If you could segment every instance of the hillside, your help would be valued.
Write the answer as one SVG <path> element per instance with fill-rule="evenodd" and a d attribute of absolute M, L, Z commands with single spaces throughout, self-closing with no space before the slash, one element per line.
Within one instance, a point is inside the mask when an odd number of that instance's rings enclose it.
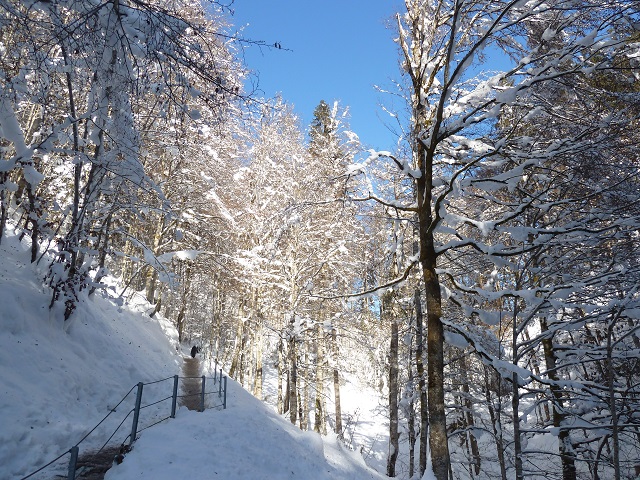
<path fill-rule="evenodd" d="M 165 320 L 145 315 L 145 305 L 129 305 L 98 295 L 81 303 L 71 322 L 64 325 L 48 310 L 49 294 L 40 286 L 41 270 L 29 263 L 26 248 L 10 235 L 0 247 L 0 324 L 3 333 L 0 337 L 0 376 L 2 380 L 0 400 L 0 478 L 21 478 L 63 453 L 82 438 L 101 420 L 113 410 L 115 416 L 127 411 L 114 408 L 126 393 L 140 381 L 150 382 L 180 373 L 183 352 L 176 352 L 175 330 Z M 228 410 L 212 409 L 202 413 L 179 409 L 175 418 L 145 430 L 125 461 L 107 474 L 109 480 L 136 478 L 162 479 L 205 475 L 209 478 L 355 478 L 380 478 L 378 474 L 366 467 L 361 456 L 347 449 L 333 437 L 323 438 L 316 434 L 300 431 L 229 380 Z M 99 448 L 112 428 L 111 417 L 81 444 L 81 452 Z M 67 463 L 63 460 L 33 478 L 49 478 L 64 471 Z"/>

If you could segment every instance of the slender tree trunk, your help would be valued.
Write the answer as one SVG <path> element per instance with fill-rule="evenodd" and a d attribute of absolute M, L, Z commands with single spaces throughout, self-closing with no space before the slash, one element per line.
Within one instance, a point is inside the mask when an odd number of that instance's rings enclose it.
<path fill-rule="evenodd" d="M 31 242 L 30 253 L 31 253 L 30 260 L 32 264 L 37 260 L 38 247 L 39 227 L 39 221 L 40 213 L 39 215 L 40 206 L 37 205 L 37 201 L 33 186 L 29 183 L 27 186 L 27 193 L 29 201 L 29 219 L 31 226 L 31 236 L 30 238 Z"/>
<path fill-rule="evenodd" d="M 513 430 L 514 437 L 513 442 L 514 454 L 515 480 L 524 480 L 522 452 L 522 443 L 520 425 L 519 406 L 520 402 L 519 389 L 519 379 L 517 373 L 512 373 L 512 402 Z M 519 351 L 518 346 L 518 320 L 519 308 L 516 300 L 513 313 L 512 324 L 512 346 L 513 364 L 517 365 Z"/>
<path fill-rule="evenodd" d="M 277 366 L 278 372 L 277 401 L 277 405 L 278 413 L 282 415 L 286 411 L 284 407 L 283 396 L 283 380 L 284 368 L 283 370 L 284 363 L 283 346 L 283 342 L 280 337 L 278 344 L 278 362 Z"/>
<path fill-rule="evenodd" d="M 464 417 L 472 458 L 472 463 L 475 475 L 479 475 L 481 466 L 481 459 L 477 440 L 473 432 L 475 425 L 473 413 L 473 404 L 471 400 L 471 395 L 469 386 L 468 371 L 468 367 L 464 353 L 461 357 L 460 363 L 462 382 L 462 389 L 464 396 Z"/>
<path fill-rule="evenodd" d="M 314 430 L 321 434 L 326 434 L 325 411 L 324 386 L 324 368 L 325 363 L 324 346 L 324 336 L 323 325 L 317 322 L 316 327 L 316 375 L 315 398 L 315 415 Z"/>
<path fill-rule="evenodd" d="M 304 361 L 301 378 L 300 379 L 303 384 L 302 393 L 302 399 L 300 421 L 300 426 L 301 430 L 305 431 L 309 429 L 309 414 L 310 410 L 309 405 L 309 383 L 310 378 L 309 361 L 309 346 L 308 341 L 303 344 L 304 348 Z"/>
<path fill-rule="evenodd" d="M 254 396 L 260 400 L 262 400 L 263 392 L 263 361 L 262 357 L 263 353 L 263 344 L 262 331 L 257 334 L 256 340 L 257 344 L 256 349 L 256 365 L 254 383 Z"/>
<path fill-rule="evenodd" d="M 615 383 L 616 373 L 614 369 L 613 358 L 613 349 L 612 344 L 613 338 L 613 331 L 617 319 L 617 315 L 609 321 L 607 328 L 607 371 L 608 401 L 611 415 L 612 439 L 612 447 L 614 474 L 614 480 L 620 480 L 621 476 L 619 454 L 619 435 L 618 414 L 615 395 Z"/>
<path fill-rule="evenodd" d="M 554 427 L 558 429 L 559 450 L 562 466 L 563 480 L 576 480 L 575 456 L 571 442 L 569 430 L 565 428 L 565 420 L 567 416 L 564 412 L 564 401 L 562 397 L 562 389 L 558 384 L 559 379 L 557 371 L 557 360 L 553 344 L 553 335 L 549 335 L 549 330 L 546 318 L 542 317 L 540 320 L 540 326 L 542 338 L 541 342 L 543 347 L 545 358 L 545 364 L 547 371 L 547 377 L 551 380 L 550 391 L 553 397 L 553 408 L 552 410 Z"/>
<path fill-rule="evenodd" d="M 296 346 L 296 340 L 292 337 L 289 341 L 289 353 L 290 374 L 289 383 L 289 405 L 290 419 L 291 423 L 295 425 L 296 423 L 298 411 L 298 388 L 297 384 L 298 374 L 297 351 Z"/>
<path fill-rule="evenodd" d="M 415 290 L 414 298 L 416 313 L 416 367 L 420 397 L 420 443 L 419 460 L 420 476 L 424 475 L 427 463 L 427 444 L 429 421 L 429 415 L 424 364 L 424 352 L 423 315 L 419 289 Z"/>
<path fill-rule="evenodd" d="M 112 210 L 108 215 L 101 229 L 97 242 L 100 251 L 98 263 L 98 269 L 93 282 L 95 286 L 92 286 L 89 294 L 92 295 L 96 290 L 96 284 L 99 284 L 102 279 L 106 275 L 105 266 L 106 261 L 110 235 L 112 217 L 114 212 Z M 151 314 L 152 318 L 157 311 L 156 310 Z"/>
<path fill-rule="evenodd" d="M 187 305 L 187 301 L 190 291 L 191 284 L 190 275 L 190 267 L 187 265 L 185 268 L 184 282 L 184 286 L 181 297 L 181 301 L 180 310 L 177 317 L 176 321 L 176 325 L 178 332 L 178 339 L 180 344 L 184 339 L 184 329 L 186 314 Z"/>
<path fill-rule="evenodd" d="M 420 260 L 425 288 L 427 313 L 427 397 L 429 417 L 429 443 L 432 469 L 437 480 L 448 480 L 450 468 L 450 458 L 447 435 L 444 396 L 444 330 L 441 320 L 442 306 L 440 282 L 436 270 L 438 256 L 436 252 L 433 226 L 432 197 L 434 154 L 433 147 L 429 151 L 422 142 L 417 140 L 419 133 L 427 122 L 424 105 L 420 104 L 416 106 L 416 123 L 413 128 L 416 132 L 415 153 L 418 167 L 422 175 L 416 181 L 416 191 L 418 226 L 420 245 Z M 413 85 L 420 99 L 422 85 Z"/>
<path fill-rule="evenodd" d="M 284 395 L 284 399 L 283 412 L 284 413 L 288 412 L 290 408 L 290 402 L 291 380 L 291 376 L 290 371 L 291 370 L 287 369 L 286 376 L 286 386 Z"/>
<path fill-rule="evenodd" d="M 386 473 L 388 477 L 395 477 L 396 473 L 396 463 L 399 451 L 398 416 L 398 325 L 395 318 L 391 318 L 391 337 L 389 355 L 389 389 L 388 393 L 389 411 L 389 448 Z M 383 309 L 387 308 L 390 309 L 389 300 L 383 299 Z M 387 311 L 387 314 L 391 312 Z"/>
<path fill-rule="evenodd" d="M 241 352 L 242 346 L 242 339 L 244 336 L 244 323 L 241 317 L 238 321 L 238 326 L 237 328 L 233 356 L 230 369 L 229 370 L 229 376 L 232 378 L 237 380 L 239 375 L 239 370 L 241 370 L 240 359 Z"/>
<path fill-rule="evenodd" d="M 429 443 L 432 468 L 437 480 L 448 480 L 450 465 L 450 460 L 447 435 L 444 396 L 444 330 L 441 320 L 441 306 L 440 287 L 435 268 L 435 252 L 432 235 L 426 235 L 429 239 L 426 246 L 427 255 L 423 263 L 423 272 L 426 289 L 427 309 L 427 371 L 428 385 L 427 396 L 429 415 Z"/>
<path fill-rule="evenodd" d="M 333 361 L 333 379 L 334 393 L 335 415 L 335 432 L 339 438 L 343 438 L 343 430 L 341 410 L 340 384 L 338 364 L 338 355 L 337 332 L 335 328 L 333 328 L 331 333 L 332 337 Z"/>
<path fill-rule="evenodd" d="M 245 384 L 246 356 L 248 333 L 247 330 L 243 325 L 242 330 L 242 335 L 240 341 L 239 357 L 238 368 L 238 381 L 244 388 Z M 242 323 L 244 324 L 244 320 Z"/>
<path fill-rule="evenodd" d="M 493 404 L 493 400 L 491 394 L 491 385 L 488 367 L 484 365 L 485 389 L 485 396 L 492 426 L 492 430 L 495 441 L 499 466 L 500 466 L 501 480 L 507 480 L 506 466 L 504 454 L 504 450 L 503 431 L 500 411 L 496 412 Z M 500 403 L 500 395 L 498 395 L 498 400 Z"/>
<path fill-rule="evenodd" d="M 407 418 L 409 442 L 409 478 L 413 477 L 415 469 L 415 451 L 416 437 L 415 422 L 416 418 L 415 411 L 415 403 L 414 399 L 415 389 L 412 362 L 412 349 L 410 344 L 409 353 L 409 360 L 407 363 L 408 384 L 410 388 L 408 402 L 408 413 Z"/>
<path fill-rule="evenodd" d="M 155 303 L 155 293 L 158 276 L 157 268 L 153 268 L 148 270 L 145 280 L 146 299 L 151 304 Z M 161 217 L 157 223 L 151 248 L 154 255 L 158 255 L 164 229 L 165 222 L 164 217 Z"/>

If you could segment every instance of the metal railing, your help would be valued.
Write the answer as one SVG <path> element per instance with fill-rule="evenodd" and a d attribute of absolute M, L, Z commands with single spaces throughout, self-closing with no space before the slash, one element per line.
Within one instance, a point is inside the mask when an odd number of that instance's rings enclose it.
<path fill-rule="evenodd" d="M 162 422 L 175 417 L 177 406 L 179 398 L 185 404 L 195 396 L 199 397 L 199 406 L 198 411 L 203 412 L 206 407 L 226 409 L 227 399 L 227 378 L 220 367 L 219 371 L 216 363 L 213 377 L 199 376 L 195 377 L 175 376 L 145 383 L 141 382 L 131 388 L 113 408 L 73 446 L 46 464 L 19 480 L 26 480 L 56 464 L 67 455 L 70 455 L 67 472 L 67 480 L 75 480 L 83 471 L 77 469 L 79 450 L 79 446 L 114 414 L 135 389 L 136 393 L 134 407 L 128 411 L 98 451 L 93 453 L 98 454 L 104 450 L 118 433 L 129 417 L 133 414 L 130 432 L 119 445 L 120 455 L 128 452 L 135 441 L 139 433 Z M 200 380 L 200 387 L 198 393 L 190 393 L 178 394 L 180 379 L 189 381 Z M 153 393 L 157 394 L 163 391 L 157 387 L 173 378 L 172 394 L 159 398 L 154 398 Z M 166 416 L 162 414 L 159 405 L 171 399 L 170 415 Z M 143 393 L 151 389 L 146 387 L 154 387 L 149 402 L 143 404 Z M 141 423 L 141 414 L 148 409 L 152 411 L 155 406 L 155 413 L 151 413 Z M 214 387 L 211 391 L 205 391 L 207 378 L 212 379 Z M 207 404 L 207 399 L 211 399 Z"/>

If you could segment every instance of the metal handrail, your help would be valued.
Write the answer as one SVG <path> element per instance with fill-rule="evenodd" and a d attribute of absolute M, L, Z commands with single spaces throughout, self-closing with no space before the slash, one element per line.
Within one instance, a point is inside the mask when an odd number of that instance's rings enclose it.
<path fill-rule="evenodd" d="M 226 410 L 227 377 L 222 375 L 222 368 L 218 373 L 217 362 L 213 377 L 200 376 L 196 377 L 176 375 L 147 383 L 140 382 L 132 387 L 112 409 L 73 446 L 46 464 L 20 479 L 26 480 L 49 467 L 68 454 L 71 454 L 68 470 L 68 480 L 75 480 L 76 466 L 80 444 L 86 440 L 93 432 L 109 418 L 134 390 L 138 388 L 135 408 L 128 411 L 125 416 L 107 440 L 98 451 L 102 451 L 116 434 L 133 412 L 134 416 L 131 433 L 126 437 L 121 446 L 124 446 L 125 442 L 129 439 L 129 447 L 135 440 L 138 433 L 171 418 L 175 418 L 175 410 L 177 399 L 197 396 L 201 397 L 201 412 L 205 409 L 205 397 L 216 393 L 216 391 L 205 391 L 206 378 L 213 379 L 213 384 L 218 383 L 218 396 L 223 399 L 222 404 L 209 405 L 211 409 L 222 406 Z M 171 416 L 163 418 L 138 430 L 137 426 L 140 410 L 165 402 L 170 399 L 172 400 Z M 174 380 L 172 395 L 163 398 L 149 404 L 141 405 L 143 387 L 163 382 L 171 379 Z M 200 393 L 177 395 L 177 388 L 179 379 L 202 379 L 201 389 Z"/>

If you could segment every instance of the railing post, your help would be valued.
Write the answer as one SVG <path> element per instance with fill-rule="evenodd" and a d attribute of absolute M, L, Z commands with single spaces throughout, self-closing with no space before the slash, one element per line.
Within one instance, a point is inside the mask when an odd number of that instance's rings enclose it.
<path fill-rule="evenodd" d="M 215 363 L 214 372 L 214 386 L 217 380 L 217 367 L 218 369 L 217 364 L 218 366 L 217 361 L 216 359 Z"/>
<path fill-rule="evenodd" d="M 78 456 L 79 448 L 76 444 L 76 446 L 74 446 L 70 449 L 71 457 L 69 463 L 68 471 L 68 475 L 67 479 L 70 480 L 75 480 L 75 476 L 77 460 Z"/>
<path fill-rule="evenodd" d="M 204 374 L 201 378 L 201 390 L 200 407 L 200 411 L 203 412 L 205 408 L 205 378 Z"/>
<path fill-rule="evenodd" d="M 220 370 L 220 380 L 218 393 L 219 397 L 221 396 L 222 384 L 222 367 Z"/>
<path fill-rule="evenodd" d="M 224 379 L 224 390 L 223 405 L 223 409 L 226 409 L 227 393 L 227 376 L 225 376 Z"/>
<path fill-rule="evenodd" d="M 134 414 L 131 433 L 130 437 L 129 446 L 131 446 L 135 441 L 137 433 L 137 429 L 139 417 L 140 408 L 142 396 L 143 387 L 143 383 L 139 382 L 137 386 L 138 387 L 135 406 L 134 410 Z"/>
<path fill-rule="evenodd" d="M 172 402 L 171 413 L 170 418 L 175 418 L 177 399 L 178 385 L 179 377 L 178 375 L 174 375 L 174 382 L 173 387 Z"/>

